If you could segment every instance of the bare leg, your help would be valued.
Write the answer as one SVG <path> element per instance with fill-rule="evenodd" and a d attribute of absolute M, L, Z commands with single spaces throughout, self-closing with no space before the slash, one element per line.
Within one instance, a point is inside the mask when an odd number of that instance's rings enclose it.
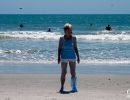
<path fill-rule="evenodd" d="M 61 62 L 61 87 L 60 92 L 63 92 L 65 80 L 67 71 L 67 63 L 63 62 Z"/>
<path fill-rule="evenodd" d="M 76 66 L 76 62 L 69 62 L 70 69 L 71 77 L 71 78 L 76 77 L 76 70 L 75 72 Z"/>
<path fill-rule="evenodd" d="M 71 82 L 72 92 L 77 92 L 76 81 L 77 77 L 76 79 L 76 70 L 75 72 L 76 68 L 76 62 L 69 62 L 70 69 L 71 77 Z"/>

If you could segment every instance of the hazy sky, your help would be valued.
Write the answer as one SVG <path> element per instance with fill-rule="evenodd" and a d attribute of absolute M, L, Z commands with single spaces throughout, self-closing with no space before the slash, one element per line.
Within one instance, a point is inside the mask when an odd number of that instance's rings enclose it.
<path fill-rule="evenodd" d="M 31 14 L 130 14 L 130 0 L 0 0 L 0 14 L 16 14 L 20 13 Z M 22 10 L 18 9 L 21 7 L 24 9 Z"/>

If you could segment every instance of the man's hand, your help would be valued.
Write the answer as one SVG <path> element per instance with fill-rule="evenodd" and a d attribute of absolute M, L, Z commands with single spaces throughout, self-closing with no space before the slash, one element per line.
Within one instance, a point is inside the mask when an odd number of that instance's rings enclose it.
<path fill-rule="evenodd" d="M 79 65 L 80 61 L 80 58 L 77 58 L 77 62 Z"/>
<path fill-rule="evenodd" d="M 61 60 L 62 59 L 58 58 L 58 64 L 60 64 Z"/>

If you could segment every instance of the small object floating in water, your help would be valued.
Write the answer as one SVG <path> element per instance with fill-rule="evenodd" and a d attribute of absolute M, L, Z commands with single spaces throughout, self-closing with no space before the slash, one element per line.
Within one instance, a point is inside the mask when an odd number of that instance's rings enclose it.
<path fill-rule="evenodd" d="M 23 23 L 22 25 L 21 23 L 19 26 L 20 31 L 22 31 L 24 27 Z"/>
<path fill-rule="evenodd" d="M 20 24 L 19 27 L 22 28 L 24 27 L 23 24 Z"/>
<path fill-rule="evenodd" d="M 16 50 L 16 54 L 21 54 L 22 53 L 21 50 Z"/>

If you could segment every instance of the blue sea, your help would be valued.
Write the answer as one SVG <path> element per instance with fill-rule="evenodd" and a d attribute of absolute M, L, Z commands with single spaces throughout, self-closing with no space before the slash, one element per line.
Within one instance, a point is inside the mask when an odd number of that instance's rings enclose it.
<path fill-rule="evenodd" d="M 87 65 L 90 64 L 94 64 L 98 65 L 105 64 L 109 65 L 118 64 L 130 64 L 130 15 L 128 14 L 115 14 L 117 15 L 109 14 L 105 14 L 107 15 L 101 14 L 66 14 L 47 14 L 33 15 L 15 14 L 13 15 L 3 14 L 1 15 L 0 16 L 0 62 L 3 63 L 29 63 L 34 64 L 32 63 L 49 64 L 56 64 L 57 62 L 57 53 L 58 43 L 59 37 L 63 36 L 64 32 L 63 27 L 65 23 L 71 23 L 73 26 L 73 35 L 77 37 L 78 46 L 81 60 L 81 64 Z M 109 23 L 112 27 L 112 31 L 106 31 L 105 28 Z M 19 27 L 20 24 L 23 24 L 23 28 L 21 30 Z M 52 32 L 47 32 L 47 31 L 49 27 L 51 28 Z"/>

